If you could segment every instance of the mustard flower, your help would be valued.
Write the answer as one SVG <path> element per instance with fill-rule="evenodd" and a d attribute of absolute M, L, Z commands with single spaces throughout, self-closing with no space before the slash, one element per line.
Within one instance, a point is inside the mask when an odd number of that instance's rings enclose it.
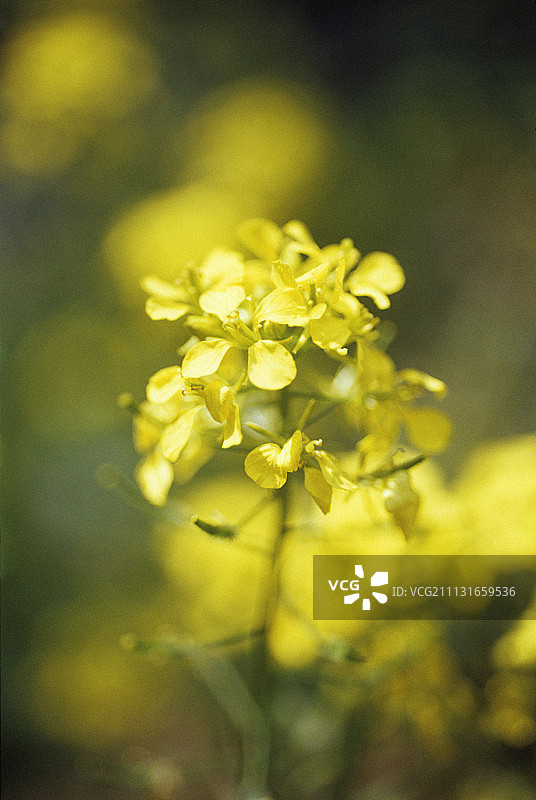
<path fill-rule="evenodd" d="M 145 498 L 156 505 L 163 505 L 175 477 L 174 465 L 194 438 L 198 440 L 189 458 L 201 466 L 207 454 L 207 442 L 213 439 L 214 424 L 210 422 L 223 423 L 223 436 L 221 445 L 224 449 L 241 443 L 242 436 L 239 407 L 234 401 L 233 390 L 219 379 L 194 385 L 185 378 L 179 366 L 170 366 L 160 370 L 151 377 L 146 388 L 147 401 L 140 405 L 134 421 L 134 437 L 137 449 L 146 454 L 136 468 L 136 477 Z M 217 445 L 213 442 L 209 454 Z"/>
<path fill-rule="evenodd" d="M 391 254 L 375 251 L 363 257 L 350 238 L 320 248 L 303 222 L 292 220 L 281 227 L 260 217 L 240 224 L 237 234 L 250 256 L 226 248 L 214 248 L 200 264 L 188 263 L 179 269 L 175 281 L 166 281 L 152 274 L 141 281 L 147 294 L 146 313 L 154 320 L 181 320 L 193 336 L 179 348 L 181 363 L 158 370 L 147 383 L 146 400 L 137 407 L 134 422 L 135 447 L 143 456 L 135 472 L 143 495 L 155 505 L 163 505 L 174 480 L 192 476 L 219 446 L 225 449 L 244 443 L 242 417 L 255 419 L 255 408 L 279 408 L 279 430 L 267 434 L 268 441 L 250 450 L 243 461 L 246 474 L 262 488 L 282 489 L 291 473 L 302 472 L 305 490 L 325 515 L 330 509 L 334 490 L 355 491 L 362 485 L 365 467 L 373 475 L 375 465 L 387 462 L 404 428 L 412 445 L 427 454 L 443 450 L 450 436 L 449 418 L 434 409 L 413 404 L 425 392 L 440 397 L 445 393 L 444 383 L 413 368 L 397 371 L 391 359 L 375 345 L 379 320 L 361 300 L 368 297 L 380 311 L 390 307 L 390 297 L 405 285 L 403 268 Z M 304 431 L 309 412 L 318 399 L 340 409 L 362 436 L 355 444 L 362 461 L 358 477 L 352 477 L 342 467 L 336 455 L 323 448 L 321 440 L 310 441 Z M 400 470 L 380 486 L 386 505 L 404 531 L 409 531 L 416 509 L 415 495 Z M 324 354 L 341 363 L 334 379 L 323 378 L 316 361 L 301 361 L 298 389 L 290 387 L 297 377 L 302 350 Z M 304 397 L 304 386 L 318 386 L 304 412 L 293 406 L 290 397 Z"/>
<path fill-rule="evenodd" d="M 245 297 L 245 291 L 243 286 L 244 276 L 244 259 L 239 253 L 221 248 L 213 250 L 196 270 L 194 265 L 184 267 L 176 281 L 172 283 L 161 279 L 157 276 L 151 275 L 142 279 L 142 288 L 150 295 L 146 303 L 146 312 L 151 319 L 156 320 L 164 319 L 174 321 L 188 313 L 200 310 L 209 314 L 213 314 L 223 320 L 238 307 Z"/>
<path fill-rule="evenodd" d="M 359 340 L 358 345 L 358 360 L 352 399 L 345 405 L 347 417 L 356 427 L 364 430 L 365 436 L 359 443 L 359 449 L 364 455 L 383 456 L 391 450 L 397 441 L 402 425 L 406 429 L 410 442 L 418 449 L 428 454 L 440 452 L 447 446 L 451 436 L 452 428 L 449 418 L 436 408 L 413 406 L 413 401 L 426 392 L 441 398 L 446 394 L 446 387 L 443 382 L 427 374 L 414 369 L 396 371 L 394 363 L 388 355 L 364 340 Z"/>
<path fill-rule="evenodd" d="M 257 333 L 248 328 L 241 320 L 239 315 L 230 315 L 224 325 L 228 338 L 211 337 L 197 343 L 186 353 L 182 365 L 182 371 L 184 376 L 192 379 L 212 375 L 219 369 L 225 356 L 232 351 L 243 351 L 247 353 L 247 375 L 252 384 L 258 388 L 269 390 L 279 390 L 289 385 L 295 378 L 297 371 L 295 362 L 291 354 L 281 342 L 263 338 Z"/>
<path fill-rule="evenodd" d="M 335 282 L 332 290 L 326 294 L 327 301 L 323 313 L 311 321 L 310 331 L 313 342 L 327 352 L 334 351 L 340 351 L 350 342 L 363 337 L 370 337 L 378 321 L 365 306 L 358 301 L 354 296 L 343 289 L 346 265 L 342 263 L 337 266 L 335 273 Z"/>

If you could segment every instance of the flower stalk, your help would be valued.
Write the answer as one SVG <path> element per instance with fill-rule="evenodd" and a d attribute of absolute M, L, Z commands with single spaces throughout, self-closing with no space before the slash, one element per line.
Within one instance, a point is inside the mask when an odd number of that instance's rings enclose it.
<path fill-rule="evenodd" d="M 320 248 L 303 223 L 294 220 L 280 228 L 269 220 L 255 219 L 241 224 L 237 234 L 245 253 L 216 247 L 201 263 L 184 265 L 172 282 L 148 275 L 141 283 L 147 293 L 146 312 L 152 320 L 180 321 L 191 335 L 178 347 L 180 362 L 158 370 L 147 382 L 145 399 L 139 402 L 124 394 L 120 404 L 133 413 L 133 441 L 140 458 L 134 475 L 146 505 L 165 516 L 175 486 L 188 482 L 220 450 L 245 451 L 244 472 L 266 495 L 236 523 L 195 513 L 188 520 L 209 536 L 226 540 L 225 547 L 243 547 L 269 559 L 268 576 L 260 590 L 258 616 L 261 621 L 243 638 L 222 639 L 222 644 L 237 644 L 260 637 L 260 647 L 251 654 L 249 676 L 245 678 L 232 664 L 209 654 L 206 647 L 169 645 L 167 655 L 188 659 L 244 739 L 240 800 L 267 796 L 274 666 L 271 640 L 277 608 L 293 606 L 281 588 L 281 568 L 294 493 L 303 489 L 310 502 L 306 513 L 328 515 L 340 495 L 362 491 L 376 493 L 392 523 L 405 538 L 412 534 L 419 502 L 408 473 L 428 455 L 445 449 L 452 431 L 448 417 L 437 409 L 419 404 L 423 397 L 443 398 L 446 388 L 442 381 L 414 369 L 396 370 L 375 310 L 385 311 L 406 280 L 401 266 L 391 254 L 376 251 L 362 257 L 350 238 Z M 362 660 L 350 644 L 321 637 L 311 619 L 303 623 L 318 649 L 318 658 L 340 664 Z M 261 541 L 245 541 L 240 530 L 275 500 L 278 505 L 277 525 L 269 552 Z M 257 445 L 248 429 L 265 439 Z"/>

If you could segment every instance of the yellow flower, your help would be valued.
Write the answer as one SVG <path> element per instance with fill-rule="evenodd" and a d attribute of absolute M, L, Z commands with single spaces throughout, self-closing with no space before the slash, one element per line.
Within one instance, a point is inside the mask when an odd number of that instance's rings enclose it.
<path fill-rule="evenodd" d="M 224 437 L 222 447 L 226 448 L 240 443 L 242 439 L 239 410 L 234 398 L 232 389 L 219 379 L 215 379 L 204 385 L 193 386 L 185 380 L 179 367 L 174 366 L 159 370 L 150 380 L 146 390 L 151 409 L 164 406 L 171 410 L 172 418 L 167 418 L 159 439 L 159 445 L 164 456 L 174 463 L 180 456 L 189 439 L 204 401 L 206 408 L 215 422 L 224 423 Z"/>
<path fill-rule="evenodd" d="M 359 450 L 366 455 L 385 455 L 397 441 L 400 429 L 404 424 L 413 446 L 428 454 L 442 451 L 450 440 L 452 428 L 449 418 L 439 410 L 427 407 L 414 407 L 411 402 L 426 391 L 442 398 L 447 391 L 443 382 L 425 373 L 411 369 L 396 371 L 393 361 L 387 355 L 361 339 L 358 343 L 358 361 L 354 391 L 355 400 L 346 404 L 347 416 L 356 427 L 363 429 L 367 436 L 359 442 Z"/>
<path fill-rule="evenodd" d="M 353 295 L 342 290 L 346 267 L 345 263 L 340 263 L 335 272 L 335 283 L 332 291 L 326 295 L 328 302 L 323 313 L 311 321 L 310 331 L 313 342 L 327 352 L 340 350 L 351 341 L 370 335 L 378 321 Z"/>
<path fill-rule="evenodd" d="M 164 320 L 174 321 L 182 317 L 192 308 L 191 301 L 191 293 L 188 286 L 180 283 L 172 283 L 153 275 L 147 275 L 141 281 L 142 289 L 149 294 L 145 307 L 147 315 L 154 320 Z"/>
<path fill-rule="evenodd" d="M 247 375 L 253 385 L 261 389 L 278 390 L 287 386 L 294 380 L 297 370 L 293 357 L 285 347 L 277 341 L 258 338 L 238 320 L 236 324 L 236 330 L 232 330 L 232 339 L 211 338 L 198 342 L 187 352 L 182 364 L 182 374 L 188 378 L 199 378 L 212 375 L 217 371 L 227 353 L 232 350 L 247 350 Z M 231 331 L 231 323 L 225 325 L 227 330 Z"/>
<path fill-rule="evenodd" d="M 261 445 L 250 452 L 247 456 L 244 464 L 246 473 L 255 483 L 264 488 L 281 488 L 286 482 L 288 473 L 297 471 L 300 464 L 303 442 L 302 432 L 298 430 L 281 447 L 274 443 L 268 443 Z"/>
<path fill-rule="evenodd" d="M 215 448 L 213 421 L 224 423 L 222 448 L 227 448 L 240 443 L 242 439 L 239 410 L 230 387 L 217 378 L 206 384 L 193 385 L 185 379 L 179 366 L 170 366 L 160 370 L 151 377 L 146 388 L 147 400 L 138 407 L 134 419 L 134 441 L 137 450 L 146 454 L 136 468 L 136 478 L 144 497 L 156 505 L 163 505 L 177 472 L 173 465 L 188 451 L 187 455 L 178 472 L 185 471 L 187 475 L 199 468 L 208 459 Z M 211 417 L 205 412 L 205 406 Z"/>
<path fill-rule="evenodd" d="M 141 403 L 136 409 L 133 420 L 133 438 L 136 451 L 145 454 L 136 467 L 135 477 L 142 493 L 147 500 L 155 505 L 161 506 L 165 503 L 170 488 L 175 478 L 175 472 L 169 452 L 162 449 L 162 439 L 165 433 L 174 426 L 176 420 L 181 417 L 185 407 L 185 400 L 181 390 L 182 380 L 178 367 L 170 367 L 159 371 L 150 380 L 147 386 L 148 400 Z"/>
<path fill-rule="evenodd" d="M 321 248 L 316 243 L 307 228 L 301 221 L 293 220 L 280 228 L 269 220 L 258 218 L 244 222 L 238 229 L 239 239 L 258 257 L 272 264 L 272 281 L 276 288 L 287 287 L 302 290 L 307 301 L 312 300 L 316 302 L 330 276 L 340 264 L 344 265 L 345 273 L 354 267 L 359 257 L 359 253 L 354 246 L 351 239 L 343 239 L 340 243 Z"/>
<path fill-rule="evenodd" d="M 177 472 L 174 466 L 185 450 L 189 449 L 186 472 L 190 478 L 212 454 L 214 447 L 207 447 L 207 436 L 196 436 L 197 433 L 209 433 L 206 424 L 202 421 L 198 431 L 195 425 L 204 406 L 186 403 L 181 395 L 179 400 L 173 399 L 159 405 L 149 403 L 141 404 L 139 413 L 134 417 L 134 436 L 137 449 L 146 453 L 136 467 L 136 480 L 144 497 L 150 502 L 156 505 L 164 504 Z"/>
<path fill-rule="evenodd" d="M 292 352 L 297 352 L 309 337 L 319 347 L 327 352 L 341 350 L 348 342 L 370 333 L 377 321 L 354 295 L 371 296 L 381 309 L 389 306 L 388 294 L 400 289 L 404 282 L 404 273 L 394 258 L 385 253 L 372 253 L 365 257 L 356 269 L 360 256 L 351 239 L 344 239 L 340 243 L 321 248 L 317 245 L 306 227 L 301 222 L 294 220 L 280 229 L 269 221 L 256 219 L 241 227 L 242 237 L 253 252 L 265 257 L 269 255 L 272 260 L 271 278 L 276 288 L 262 299 L 255 313 L 254 326 L 267 322 L 304 327 L 303 331 Z M 350 272 L 347 292 L 343 290 L 344 278 Z"/>
<path fill-rule="evenodd" d="M 220 379 L 214 379 L 207 384 L 204 388 L 204 397 L 206 406 L 211 416 L 216 422 L 225 423 L 222 447 L 225 449 L 234 445 L 240 444 L 242 440 L 242 435 L 239 410 L 238 406 L 234 401 L 233 393 L 230 387 L 226 386 Z"/>
<path fill-rule="evenodd" d="M 146 276 L 141 282 L 142 288 L 150 295 L 146 303 L 146 311 L 149 317 L 154 320 L 164 319 L 174 321 L 188 313 L 200 310 L 219 317 L 222 321 L 245 300 L 244 279 L 244 265 L 243 258 L 239 253 L 221 248 L 212 250 L 199 267 L 185 266 L 174 284 L 153 275 Z"/>
<path fill-rule="evenodd" d="M 375 488 L 382 492 L 385 505 L 406 534 L 413 523 L 418 503 L 403 471 L 392 471 L 385 482 L 378 469 L 397 445 L 400 432 L 404 428 L 412 445 L 427 454 L 442 451 L 451 435 L 449 418 L 435 409 L 415 406 L 413 402 L 426 392 L 441 397 L 445 392 L 444 383 L 415 369 L 396 370 L 392 359 L 374 345 L 378 320 L 359 298 L 369 297 L 380 310 L 390 307 L 390 296 L 404 286 L 404 272 L 394 256 L 378 251 L 362 257 L 350 238 L 320 248 L 304 224 L 294 219 L 282 227 L 260 217 L 241 224 L 237 236 L 255 257 L 249 258 L 226 248 L 213 249 L 200 264 L 184 264 L 173 283 L 149 274 L 141 284 L 149 295 L 145 308 L 152 319 L 183 320 L 193 337 L 179 348 L 181 363 L 158 370 L 146 385 L 146 401 L 136 408 L 134 434 L 136 449 L 145 454 L 135 473 L 145 498 L 162 506 L 173 481 L 187 480 L 209 459 L 219 443 L 225 449 L 242 443 L 239 394 L 252 388 L 280 393 L 296 379 L 301 347 L 316 348 L 314 370 L 320 365 L 318 349 L 342 363 L 334 379 L 306 373 L 313 361 L 301 360 L 304 384 L 321 383 L 314 399 L 333 401 L 332 408 L 343 406 L 350 422 L 363 433 L 355 455 L 358 462 L 350 478 L 335 455 L 321 449 L 321 440 L 311 441 L 297 429 L 287 441 L 276 438 L 253 449 L 245 459 L 246 474 L 262 488 L 277 489 L 286 484 L 288 473 L 303 469 L 305 490 L 325 515 L 331 508 L 333 490 L 354 491 L 376 475 Z M 294 401 L 287 403 L 285 426 L 297 411 Z M 250 410 L 260 398 L 257 391 L 244 398 Z M 304 427 L 311 407 L 309 403 L 295 426 Z M 270 403 L 265 393 L 261 400 L 263 408 Z M 274 398 L 272 412 L 283 395 Z M 303 396 L 303 385 L 294 395 Z"/>
<path fill-rule="evenodd" d="M 243 258 L 239 253 L 223 249 L 214 249 L 200 266 L 196 273 L 196 278 L 203 291 L 199 298 L 199 305 L 203 311 L 216 315 L 223 321 L 242 303 L 246 295 L 243 285 L 244 279 L 244 265 Z"/>

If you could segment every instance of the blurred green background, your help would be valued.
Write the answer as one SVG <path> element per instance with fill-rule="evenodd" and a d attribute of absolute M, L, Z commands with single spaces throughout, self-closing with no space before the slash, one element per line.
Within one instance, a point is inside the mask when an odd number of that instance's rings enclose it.
<path fill-rule="evenodd" d="M 448 2 L 192 2 L 136 0 L 4 0 L 0 5 L 1 44 L 0 83 L 1 242 L 3 695 L 5 798 L 230 797 L 225 762 L 236 757 L 238 746 L 202 688 L 184 676 L 184 666 L 144 664 L 118 649 L 119 635 L 134 628 L 144 632 L 188 622 L 180 607 L 195 593 L 195 581 L 171 582 L 149 520 L 101 485 L 96 474 L 105 461 L 130 476 L 135 463 L 128 415 L 116 407 L 117 394 L 128 390 L 141 399 L 148 376 L 176 360 L 176 327 L 145 318 L 139 277 L 152 271 L 170 279 L 182 261 L 201 257 L 216 243 L 235 247 L 234 228 L 242 218 L 304 219 L 321 246 L 350 235 L 363 253 L 377 248 L 397 255 L 408 281 L 387 314 L 400 331 L 390 350 L 399 367 L 413 366 L 445 380 L 451 390 L 444 406 L 455 422 L 455 441 L 439 463 L 453 480 L 476 445 L 534 430 L 536 255 L 536 88 L 533 54 L 535 5 L 495 0 Z M 469 716 L 443 741 L 431 722 L 423 734 L 436 743 L 423 751 L 413 731 L 386 713 L 381 735 L 368 737 L 345 789 L 289 789 L 280 775 L 281 797 L 354 797 L 382 800 L 455 796 L 461 800 L 533 797 L 533 735 L 483 743 Z M 479 687 L 486 681 L 485 655 L 497 631 L 463 632 L 461 626 L 450 652 L 433 656 L 450 662 L 460 650 L 458 669 Z M 337 728 L 337 720 L 289 673 L 284 696 L 315 731 Z M 357 735 L 375 727 L 362 710 L 353 723 Z M 535 685 L 513 683 L 507 691 L 529 697 Z M 411 682 L 400 690 L 409 706 L 417 689 Z M 466 745 L 476 752 L 474 760 L 459 758 Z M 217 777 L 203 774 L 210 758 Z M 497 689 L 507 708 L 508 692 Z"/>

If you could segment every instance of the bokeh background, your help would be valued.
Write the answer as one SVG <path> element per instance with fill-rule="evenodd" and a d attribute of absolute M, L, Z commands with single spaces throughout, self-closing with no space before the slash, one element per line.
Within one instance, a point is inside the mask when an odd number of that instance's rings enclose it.
<path fill-rule="evenodd" d="M 237 737 L 184 665 L 146 664 L 119 649 L 119 635 L 134 628 L 150 635 L 161 626 L 202 633 L 211 609 L 193 612 L 200 585 L 186 565 L 200 556 L 196 546 L 155 534 L 149 518 L 111 490 L 109 463 L 129 477 L 135 464 L 128 414 L 117 407 L 116 396 L 125 389 L 141 399 L 148 376 L 176 360 L 177 327 L 145 319 L 139 278 L 150 271 L 171 279 L 177 266 L 219 244 L 235 247 L 234 228 L 242 218 L 304 219 L 321 245 L 351 236 L 363 253 L 378 248 L 398 256 L 408 280 L 387 314 L 400 332 L 389 350 L 400 367 L 418 367 L 448 382 L 450 392 L 444 406 L 456 424 L 452 446 L 438 461 L 448 485 L 474 479 L 480 488 L 470 503 L 491 548 L 500 541 L 503 509 L 524 507 L 523 551 L 536 552 L 535 483 L 532 464 L 535 397 L 536 201 L 536 88 L 533 54 L 535 15 L 534 3 L 478 2 L 262 2 L 114 0 L 4 0 L 0 5 L 2 396 L 3 763 L 7 798 L 230 797 L 228 763 L 237 759 Z M 490 673 L 489 649 L 506 631 L 458 627 L 446 642 L 429 637 L 412 670 L 394 668 L 376 695 L 374 713 L 362 700 L 323 699 L 289 669 L 280 702 L 303 724 L 292 740 L 302 762 L 277 775 L 281 797 L 405 800 L 433 797 L 496 800 L 534 797 L 534 673 L 520 655 L 521 672 Z M 481 471 L 466 464 L 475 448 L 520 436 L 521 445 L 496 445 Z M 201 488 L 214 504 L 229 494 L 229 486 L 208 472 Z M 336 778 L 340 736 L 355 747 L 343 778 Z M 410 632 L 391 646 L 402 657 L 415 636 Z M 317 778 L 303 765 L 313 753 Z M 441 490 L 442 511 L 454 513 Z"/>

